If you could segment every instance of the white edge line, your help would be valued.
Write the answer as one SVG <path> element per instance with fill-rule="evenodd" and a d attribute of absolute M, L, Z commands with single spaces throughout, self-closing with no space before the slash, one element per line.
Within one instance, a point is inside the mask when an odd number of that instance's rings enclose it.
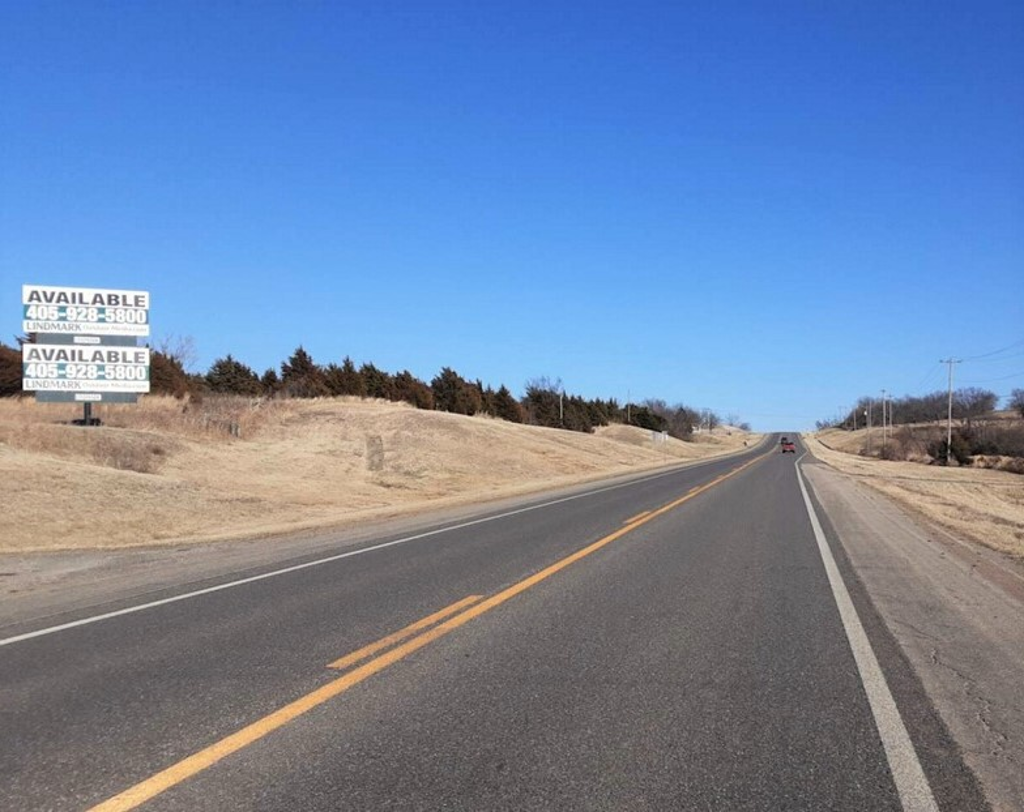
<path fill-rule="evenodd" d="M 681 470 L 696 468 L 722 461 L 723 457 L 687 465 L 680 465 L 669 470 L 647 476 L 534 505 L 441 528 L 288 567 L 169 597 L 33 631 L 0 640 L 1 647 L 149 609 L 213 593 L 367 553 L 441 534 L 489 522 L 614 490 L 639 484 L 677 473 Z"/>
<path fill-rule="evenodd" d="M 903 721 L 835 561 L 809 496 L 799 464 L 807 452 L 795 464 L 798 481 L 824 566 L 859 673 L 904 811 L 909 812 L 938 812 L 938 807 Z"/>

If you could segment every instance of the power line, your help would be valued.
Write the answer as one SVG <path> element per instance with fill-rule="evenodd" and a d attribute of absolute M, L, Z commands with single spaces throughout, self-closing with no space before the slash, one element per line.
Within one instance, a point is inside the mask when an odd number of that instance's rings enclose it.
<path fill-rule="evenodd" d="M 973 361 L 997 355 L 1019 346 L 1024 346 L 1024 339 L 1020 339 L 1007 346 L 994 351 L 962 359 L 966 361 Z"/>
<path fill-rule="evenodd" d="M 1019 353 L 1015 353 L 998 357 L 987 358 L 976 362 L 982 364 L 994 364 L 1002 363 L 1019 358 L 1024 358 L 1024 352 Z"/>
<path fill-rule="evenodd" d="M 966 384 L 972 385 L 1003 381 L 1017 378 L 1024 377 L 1024 371 L 1020 371 L 1006 376 L 983 380 L 969 381 L 963 382 Z"/>
<path fill-rule="evenodd" d="M 919 391 L 926 386 L 930 386 L 934 383 L 938 383 L 937 377 L 941 374 L 941 363 L 937 363 L 929 369 L 914 387 L 914 391 Z"/>

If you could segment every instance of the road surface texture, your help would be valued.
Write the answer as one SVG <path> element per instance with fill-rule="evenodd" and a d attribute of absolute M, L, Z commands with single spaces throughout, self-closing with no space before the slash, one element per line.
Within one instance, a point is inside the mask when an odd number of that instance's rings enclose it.
<path fill-rule="evenodd" d="M 14 810 L 540 810 L 980 810 L 989 808 L 939 714 L 836 544 L 835 532 L 799 473 L 794 455 L 779 453 L 777 441 L 739 456 L 645 476 L 401 536 L 382 536 L 281 566 L 149 595 L 7 624 L 0 645 L 0 808 Z"/>
<path fill-rule="evenodd" d="M 993 808 L 999 812 L 1024 811 L 1024 572 L 997 552 L 962 542 L 937 527 L 919 524 L 886 497 L 822 464 L 808 464 L 802 468 L 842 541 L 843 548 L 894 641 L 904 653 L 964 753 L 964 759 L 978 777 Z M 885 635 L 879 635 L 879 645 L 888 645 Z"/>

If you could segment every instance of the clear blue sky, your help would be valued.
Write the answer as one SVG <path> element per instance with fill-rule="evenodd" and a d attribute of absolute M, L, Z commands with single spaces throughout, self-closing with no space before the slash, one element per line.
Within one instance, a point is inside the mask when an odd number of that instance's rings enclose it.
<path fill-rule="evenodd" d="M 940 358 L 998 354 L 959 365 L 958 383 L 983 385 L 1003 395 L 1024 383 L 1024 274 L 1024 4 L 1017 2 L 801 3 L 301 2 L 51 2 L 4 0 L 0 10 L 0 341 L 19 333 L 22 282 L 151 290 L 154 337 L 193 336 L 201 371 L 228 352 L 261 372 L 303 345 L 322 364 L 345 357 L 429 379 L 443 366 L 519 393 L 529 378 L 547 375 L 586 397 L 656 397 L 740 415 L 759 429 L 804 429 L 882 388 L 904 395 L 945 387 Z"/>

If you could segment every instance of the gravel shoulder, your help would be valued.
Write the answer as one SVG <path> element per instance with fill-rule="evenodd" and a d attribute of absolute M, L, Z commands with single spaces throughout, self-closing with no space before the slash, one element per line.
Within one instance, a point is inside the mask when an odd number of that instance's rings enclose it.
<path fill-rule="evenodd" d="M 826 431 L 802 436 L 809 453 L 832 468 L 899 502 L 904 508 L 925 521 L 938 524 L 958 537 L 969 540 L 1024 562 L 1024 476 L 999 470 L 934 466 L 914 462 L 886 461 L 841 450 L 849 443 L 848 432 Z"/>
<path fill-rule="evenodd" d="M 933 523 L 927 523 L 857 476 L 812 461 L 803 463 L 804 472 L 875 607 L 912 666 L 996 812 L 1024 809 L 1024 625 L 1024 569 L 1017 560 L 972 542 Z"/>

